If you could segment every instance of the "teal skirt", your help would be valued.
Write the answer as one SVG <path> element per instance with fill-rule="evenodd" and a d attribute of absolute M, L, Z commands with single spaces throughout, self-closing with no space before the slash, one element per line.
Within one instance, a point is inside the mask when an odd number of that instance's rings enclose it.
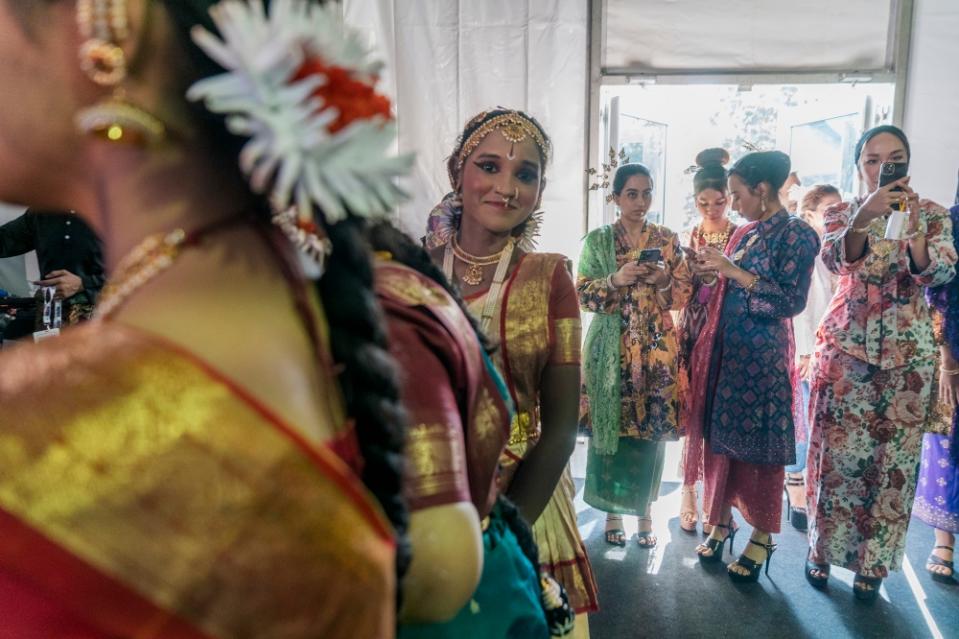
<path fill-rule="evenodd" d="M 451 621 L 439 624 L 407 624 L 399 627 L 398 639 L 548 639 L 550 635 L 541 603 L 541 588 L 537 571 L 523 553 L 514 534 L 494 508 L 488 528 L 483 534 L 484 550 L 484 564 L 480 582 L 472 598 Z"/>
<path fill-rule="evenodd" d="M 602 455 L 597 453 L 591 443 L 588 449 L 586 476 L 583 499 L 586 503 L 603 512 L 627 515 L 643 516 L 652 502 L 658 497 L 665 459 L 665 443 L 622 437 L 619 441 L 617 452 L 612 455 Z"/>

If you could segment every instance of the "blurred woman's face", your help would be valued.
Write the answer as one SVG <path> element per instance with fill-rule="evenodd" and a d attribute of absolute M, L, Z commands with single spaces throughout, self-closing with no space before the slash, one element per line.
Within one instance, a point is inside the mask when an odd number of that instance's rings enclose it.
<path fill-rule="evenodd" d="M 484 138 L 464 163 L 461 182 L 461 193 L 463 204 L 463 216 L 494 234 L 507 234 L 528 219 L 538 205 L 543 185 L 543 169 L 538 149 L 534 141 L 528 138 L 518 143 L 511 143 L 496 129 Z"/>
<path fill-rule="evenodd" d="M 21 0 L 0 1 L 0 85 L 4 89 L 0 103 L 0 196 L 1 201 L 47 208 L 62 209 L 82 208 L 77 193 L 88 179 L 84 174 L 83 140 L 74 126 L 74 117 L 82 105 L 94 103 L 101 90 L 87 80 L 80 70 L 77 54 L 80 45 L 75 22 L 75 2 L 32 2 L 20 6 Z"/>
<path fill-rule="evenodd" d="M 633 175 L 628 178 L 619 194 L 614 196 L 614 200 L 620 210 L 624 221 L 635 224 L 641 223 L 644 219 L 651 204 L 653 188 L 651 179 L 645 175 Z"/>
<path fill-rule="evenodd" d="M 724 192 L 714 189 L 705 189 L 697 195 L 695 200 L 697 209 L 705 221 L 720 221 L 725 218 L 726 211 L 728 206 L 728 198 Z"/>
<path fill-rule="evenodd" d="M 904 145 L 900 138 L 890 133 L 881 133 L 871 138 L 863 147 L 858 167 L 860 176 L 869 194 L 878 189 L 880 167 L 883 162 L 908 162 L 909 158 Z"/>
<path fill-rule="evenodd" d="M 842 198 L 839 195 L 831 194 L 823 197 L 815 209 L 811 210 L 807 209 L 807 218 L 811 226 L 822 235 L 824 228 L 824 214 L 827 209 L 832 206 L 842 202 Z"/>

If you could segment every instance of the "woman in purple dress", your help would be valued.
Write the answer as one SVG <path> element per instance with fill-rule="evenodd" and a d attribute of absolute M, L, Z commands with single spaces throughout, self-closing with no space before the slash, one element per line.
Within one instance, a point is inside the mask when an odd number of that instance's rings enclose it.
<path fill-rule="evenodd" d="M 956 534 L 959 530 L 959 429 L 957 423 L 959 416 L 956 406 L 959 401 L 959 309 L 959 278 L 955 278 L 948 284 L 928 289 L 927 296 L 933 317 L 937 341 L 940 346 L 940 365 L 933 388 L 933 400 L 930 409 L 930 431 L 923 438 L 921 465 L 913 516 L 935 528 L 935 544 L 925 566 L 935 581 L 954 583 L 953 552 Z M 959 192 L 956 205 L 950 211 L 953 227 L 953 242 L 959 249 Z"/>

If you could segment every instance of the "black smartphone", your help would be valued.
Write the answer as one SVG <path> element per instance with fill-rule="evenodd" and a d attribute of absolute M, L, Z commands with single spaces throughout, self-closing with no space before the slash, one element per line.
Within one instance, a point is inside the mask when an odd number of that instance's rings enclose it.
<path fill-rule="evenodd" d="M 885 162 L 881 164 L 879 179 L 879 187 L 882 187 L 901 179 L 907 176 L 909 167 L 908 162 Z M 890 190 L 894 191 L 902 191 L 901 187 L 897 186 Z"/>
<path fill-rule="evenodd" d="M 662 250 L 659 248 L 650 248 L 646 249 L 642 249 L 639 253 L 637 259 L 637 263 L 643 263 L 658 262 L 662 261 Z"/>

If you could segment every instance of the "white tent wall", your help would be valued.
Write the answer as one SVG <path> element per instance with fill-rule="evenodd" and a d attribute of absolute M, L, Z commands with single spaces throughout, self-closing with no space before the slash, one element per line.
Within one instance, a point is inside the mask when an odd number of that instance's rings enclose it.
<path fill-rule="evenodd" d="M 382 85 L 394 100 L 398 129 L 398 151 L 418 154 L 412 176 L 402 183 L 412 198 L 399 209 L 400 224 L 417 237 L 423 232 L 429 211 L 450 189 L 444 163 L 462 126 L 471 115 L 497 105 L 526 110 L 539 120 L 553 139 L 554 158 L 546 173 L 548 181 L 542 206 L 546 213 L 539 249 L 577 257 L 584 213 L 584 182 L 588 32 L 588 2 L 584 0 L 414 0 L 344 0 L 343 9 L 347 23 L 364 31 L 368 41 L 388 63 Z"/>
<path fill-rule="evenodd" d="M 959 0 L 916 0 L 908 76 L 904 128 L 910 139 L 913 157 L 910 172 L 913 176 L 912 185 L 921 195 L 950 207 L 955 200 L 959 162 L 959 58 Z"/>

